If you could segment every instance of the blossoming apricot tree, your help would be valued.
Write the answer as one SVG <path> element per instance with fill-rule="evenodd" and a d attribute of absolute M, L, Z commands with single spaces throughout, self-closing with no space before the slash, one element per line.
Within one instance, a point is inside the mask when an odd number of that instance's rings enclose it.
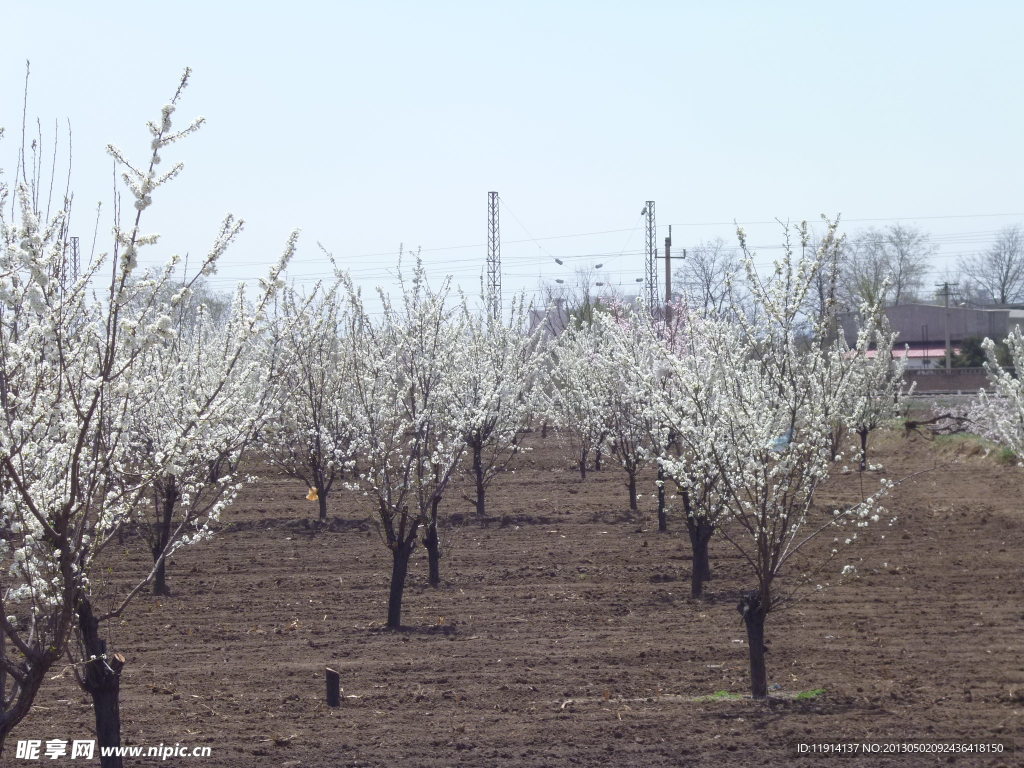
<path fill-rule="evenodd" d="M 484 517 L 486 510 L 486 489 L 495 476 L 506 468 L 519 449 L 523 432 L 528 426 L 534 410 L 534 391 L 541 373 L 544 352 L 539 328 L 534 334 L 527 333 L 524 327 L 524 304 L 521 296 L 513 302 L 508 323 L 503 324 L 484 314 L 472 315 L 464 305 L 465 354 L 461 362 L 465 367 L 463 388 L 457 392 L 459 410 L 466 415 L 466 441 L 471 458 L 475 485 L 475 501 L 477 516 Z"/>
<path fill-rule="evenodd" d="M 328 496 L 336 484 L 354 464 L 352 421 L 350 417 L 349 359 L 341 339 L 344 330 L 346 294 L 340 281 L 328 286 L 318 285 L 308 297 L 302 297 L 291 287 L 280 293 L 278 317 L 267 339 L 266 355 L 269 360 L 278 395 L 273 417 L 264 428 L 263 450 L 269 461 L 290 476 L 299 480 L 310 490 L 307 498 L 317 501 L 320 521 L 326 521 Z"/>
<path fill-rule="evenodd" d="M 118 691 L 123 658 L 108 652 L 100 622 L 121 612 L 151 578 L 172 547 L 201 536 L 189 524 L 178 528 L 154 563 L 154 568 L 105 613 L 94 604 L 95 562 L 126 524 L 137 519 L 158 475 L 179 474 L 185 465 L 210 458 L 193 451 L 193 446 L 220 442 L 221 418 L 233 413 L 231 375 L 244 353 L 244 344 L 233 347 L 226 366 L 213 365 L 201 391 L 146 459 L 132 425 L 145 396 L 155 391 L 151 357 L 175 343 L 174 312 L 191 287 L 170 292 L 177 258 L 148 280 L 135 280 L 140 248 L 156 243 L 157 236 L 142 233 L 141 222 L 156 190 L 181 172 L 180 162 L 163 174 L 156 172 L 165 148 L 198 129 L 201 119 L 174 131 L 171 118 L 190 75 L 187 69 L 173 98 L 150 125 L 151 151 L 147 164 L 136 168 L 114 147 L 107 148 L 121 167 L 134 205 L 126 223 L 115 215 L 113 252 L 96 257 L 78 273 L 69 266 L 70 199 L 52 217 L 44 213 L 38 178 L 25 178 L 12 191 L 0 185 L 0 553 L 0 749 L 9 731 L 27 714 L 45 674 L 68 650 L 72 632 L 78 637 L 83 662 L 75 666 L 82 686 L 92 695 L 101 747 L 119 744 Z M 228 216 L 213 247 L 194 277 L 207 277 L 242 225 Z M 245 322 L 245 335 L 258 327 L 259 307 L 269 297 L 294 246 L 294 239 L 264 285 L 264 298 Z M 8 199 L 20 214 L 15 221 L 4 216 Z"/>
<path fill-rule="evenodd" d="M 843 345 L 815 343 L 828 331 L 818 323 L 811 329 L 810 344 L 801 310 L 821 264 L 840 243 L 836 222 L 828 222 L 818 250 L 797 258 L 789 244 L 771 274 L 763 279 L 755 269 L 743 233 L 739 231 L 752 302 L 756 303 L 756 323 L 748 313 L 737 313 L 733 331 L 720 326 L 699 346 L 701 381 L 690 380 L 689 388 L 713 388 L 713 397 L 700 394 L 679 405 L 694 425 L 680 434 L 686 451 L 718 477 L 721 485 L 717 491 L 728 521 L 717 528 L 748 565 L 757 586 L 744 593 L 738 606 L 747 630 L 753 698 L 767 697 L 764 627 L 768 614 L 789 599 L 787 590 L 778 589 L 777 578 L 806 544 L 817 536 L 847 524 L 866 525 L 873 515 L 878 493 L 849 507 L 822 514 L 813 506 L 814 494 L 828 476 L 835 458 L 830 447 L 835 413 L 840 412 L 857 380 L 852 371 L 864 352 L 871 329 L 865 328 L 853 353 Z M 801 244 L 807 243 L 807 228 L 800 228 Z M 678 465 L 667 462 L 670 473 Z"/>
<path fill-rule="evenodd" d="M 979 426 L 985 436 L 1009 448 L 1019 456 L 1024 455 L 1024 388 L 1019 377 L 1024 369 L 1024 335 L 1017 326 L 1005 340 L 1012 364 L 1012 368 L 1001 364 L 997 356 L 996 343 L 991 339 L 985 338 L 983 345 L 987 358 L 985 366 L 990 378 L 993 393 L 982 391 L 972 421 Z"/>
<path fill-rule="evenodd" d="M 397 306 L 381 290 L 382 316 L 375 321 L 351 281 L 346 277 L 349 301 L 348 325 L 344 338 L 351 367 L 353 443 L 360 469 L 354 484 L 376 500 L 378 531 L 393 557 L 386 625 L 391 628 L 401 627 L 402 600 L 410 558 L 422 530 L 430 562 L 431 582 L 439 580 L 440 549 L 437 514 L 439 505 L 466 449 L 467 415 L 459 407 L 461 393 L 465 390 L 464 337 L 461 311 L 448 306 L 449 282 L 434 290 L 428 285 L 422 264 L 416 264 L 411 280 L 403 279 L 401 301 Z"/>

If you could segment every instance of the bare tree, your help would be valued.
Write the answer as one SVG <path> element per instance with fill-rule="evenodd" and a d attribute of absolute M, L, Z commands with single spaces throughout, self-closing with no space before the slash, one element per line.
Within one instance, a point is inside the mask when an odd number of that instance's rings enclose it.
<path fill-rule="evenodd" d="M 971 257 L 959 259 L 958 265 L 965 282 L 970 288 L 970 293 L 981 294 L 991 303 L 1004 304 L 1020 301 L 1024 295 L 1024 229 L 1019 225 L 1012 225 L 1001 230 L 992 246 L 986 251 Z"/>
<path fill-rule="evenodd" d="M 606 281 L 600 270 L 603 265 L 580 267 L 576 269 L 573 281 L 559 278 L 553 282 L 545 281 L 540 284 L 538 291 L 540 298 L 539 306 L 545 309 L 531 309 L 530 333 L 539 325 L 543 325 L 543 336 L 555 337 L 561 334 L 570 322 L 589 323 L 593 321 L 594 313 L 615 305 L 628 303 L 632 300 L 623 294 L 620 288 Z"/>
<path fill-rule="evenodd" d="M 685 258 L 672 260 L 674 264 L 679 264 L 674 280 L 674 289 L 683 299 L 691 312 L 704 316 L 720 314 L 729 304 L 734 292 L 734 278 L 742 273 L 742 262 L 738 249 L 726 247 L 722 238 L 711 241 L 705 241 L 692 248 L 687 249 Z"/>
<path fill-rule="evenodd" d="M 860 233 L 844 251 L 843 278 L 847 303 L 858 307 L 861 303 L 898 305 L 915 299 L 922 286 L 928 270 L 928 260 L 935 251 L 928 234 L 916 228 L 897 223 L 883 229 L 871 228 Z"/>
<path fill-rule="evenodd" d="M 863 303 L 878 307 L 887 302 L 891 286 L 887 285 L 888 270 L 884 260 L 880 258 L 878 252 L 871 248 L 862 247 L 861 236 L 852 242 L 848 242 L 841 255 L 840 302 L 851 311 L 856 311 Z"/>

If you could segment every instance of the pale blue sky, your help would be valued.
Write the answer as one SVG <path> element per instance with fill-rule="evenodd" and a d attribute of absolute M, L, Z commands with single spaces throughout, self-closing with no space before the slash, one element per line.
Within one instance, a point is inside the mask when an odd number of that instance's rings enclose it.
<path fill-rule="evenodd" d="M 902 217 L 934 234 L 937 272 L 990 243 L 998 228 L 1024 221 L 1022 125 L 1024 3 L 1015 2 L 778 2 L 348 2 L 8 2 L 4 2 L 0 121 L 9 131 L 0 148 L 0 166 L 11 169 L 17 146 L 25 58 L 33 61 L 28 111 L 50 132 L 55 118 L 73 122 L 77 233 L 90 238 L 95 201 L 110 199 L 111 165 L 102 148 L 111 141 L 138 158 L 147 150 L 146 120 L 155 118 L 186 64 L 195 76 L 177 117 L 204 115 L 208 126 L 165 156 L 186 162 L 185 174 L 155 198 L 147 226 L 164 237 L 148 261 L 171 252 L 204 252 L 224 213 L 231 211 L 248 221 L 245 237 L 225 258 L 218 284 L 252 277 L 275 257 L 293 226 L 303 230 L 301 251 L 290 272 L 302 281 L 327 272 L 315 242 L 320 241 L 365 284 L 388 280 L 398 245 L 421 246 L 432 274 L 451 273 L 475 292 L 485 253 L 487 191 L 501 193 L 505 288 L 536 288 L 538 275 L 570 277 L 574 266 L 603 262 L 611 282 L 629 284 L 643 273 L 641 210 L 646 199 L 656 200 L 660 240 L 671 222 L 677 249 L 717 235 L 734 243 L 732 221 L 757 222 L 842 213 L 849 230 Z M 778 226 L 750 225 L 754 245 L 777 244 Z M 531 241 L 535 238 L 594 232 L 607 234 Z"/>

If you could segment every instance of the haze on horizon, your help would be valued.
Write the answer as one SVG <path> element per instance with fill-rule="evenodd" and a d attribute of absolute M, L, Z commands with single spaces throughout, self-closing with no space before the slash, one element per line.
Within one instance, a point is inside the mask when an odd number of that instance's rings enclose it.
<path fill-rule="evenodd" d="M 65 1 L 42 4 L 12 3 L 5 8 L 4 76 L 0 80 L 0 163 L 9 179 L 19 140 L 26 59 L 32 61 L 27 114 L 39 118 L 46 147 L 60 126 L 59 154 L 66 151 L 66 121 L 72 125 L 76 234 L 91 240 L 96 202 L 111 205 L 112 164 L 103 147 L 112 142 L 137 158 L 147 151 L 146 120 L 155 119 L 186 65 L 195 72 L 176 119 L 205 115 L 208 125 L 165 157 L 185 162 L 185 173 L 156 197 L 145 229 L 163 236 L 144 258 L 154 265 L 171 253 L 205 253 L 225 212 L 247 220 L 246 235 L 227 255 L 213 284 L 225 288 L 257 276 L 277 257 L 291 228 L 304 230 L 290 276 L 309 283 L 330 273 L 319 242 L 365 287 L 393 282 L 397 251 L 420 248 L 431 276 L 452 275 L 470 295 L 477 292 L 485 255 L 487 191 L 500 191 L 505 293 L 536 290 L 539 280 L 572 279 L 574 269 L 602 262 L 604 279 L 628 290 L 643 273 L 642 206 L 655 199 L 660 241 L 671 223 L 676 250 L 719 237 L 735 244 L 734 221 L 745 226 L 764 263 L 777 251 L 781 221 L 842 214 L 845 232 L 902 221 L 932 234 L 934 279 L 954 268 L 958 258 L 984 250 L 1003 227 L 1024 222 L 1022 120 L 1024 6 L 1011 2 L 882 4 L 639 2 L 525 2 L 498 5 L 465 2 L 269 3 L 84 4 Z"/>

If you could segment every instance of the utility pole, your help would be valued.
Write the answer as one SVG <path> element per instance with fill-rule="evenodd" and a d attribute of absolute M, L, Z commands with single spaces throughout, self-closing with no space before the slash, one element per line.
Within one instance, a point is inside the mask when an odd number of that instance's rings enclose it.
<path fill-rule="evenodd" d="M 664 258 L 665 260 L 665 318 L 666 326 L 671 323 L 672 278 L 671 277 L 671 245 L 672 241 L 671 230 L 671 225 L 669 225 L 669 233 L 664 242 L 665 252 Z"/>
<path fill-rule="evenodd" d="M 641 214 L 646 216 L 646 253 L 645 276 L 647 300 L 652 317 L 655 316 L 659 297 L 657 271 L 656 267 L 657 253 L 655 216 L 655 201 L 646 201 L 645 206 Z"/>
<path fill-rule="evenodd" d="M 672 297 L 671 260 L 672 228 L 669 224 L 669 233 L 665 240 L 665 298 L 666 304 L 670 304 Z"/>
<path fill-rule="evenodd" d="M 499 201 L 498 192 L 492 190 L 488 195 L 488 229 L 487 252 L 487 284 L 486 299 L 488 316 L 494 321 L 501 323 L 502 317 L 500 240 L 499 219 L 498 205 Z"/>
<path fill-rule="evenodd" d="M 949 282 L 944 282 L 940 285 L 936 285 L 942 289 L 938 292 L 944 297 L 945 309 L 945 336 L 946 358 L 945 368 L 948 374 L 951 370 L 951 345 L 950 322 L 950 286 Z"/>

